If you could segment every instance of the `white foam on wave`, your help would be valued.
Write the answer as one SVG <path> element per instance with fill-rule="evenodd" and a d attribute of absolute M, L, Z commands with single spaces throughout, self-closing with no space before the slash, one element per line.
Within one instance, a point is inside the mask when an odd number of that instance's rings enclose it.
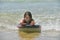
<path fill-rule="evenodd" d="M 1 23 L 0 25 L 0 29 L 10 30 L 14 30 L 18 29 L 17 26 L 18 25 L 12 25 Z"/>
<path fill-rule="evenodd" d="M 52 30 L 53 29 L 57 31 L 60 31 L 60 21 L 59 23 L 60 19 L 59 18 L 55 19 L 53 18 L 55 17 L 51 18 L 54 19 L 52 20 L 48 18 L 49 19 L 45 21 L 44 17 L 43 20 L 38 18 L 36 19 L 34 20 L 36 20 L 36 24 L 38 24 L 42 27 L 41 28 L 42 31 L 47 30 Z"/>
<path fill-rule="evenodd" d="M 46 17 L 44 16 L 42 17 L 37 15 L 33 16 L 36 23 L 36 24 L 41 26 L 41 29 L 43 31 L 43 30 L 51 30 L 51 29 L 54 29 L 60 31 L 60 19 L 58 18 L 55 19 L 55 17 L 52 18 L 49 18 L 48 16 Z M 8 22 L 6 20 L 0 19 L 3 20 L 2 22 L 0 22 L 0 29 L 2 28 L 2 26 L 7 29 L 12 29 L 12 30 L 15 30 L 18 29 L 17 26 L 19 23 L 18 21 L 20 18 L 18 18 L 18 20 L 14 21 L 13 23 L 8 21 Z M 14 24 L 14 22 L 16 22 L 16 24 Z M 46 19 L 48 19 L 47 21 Z M 5 21 L 3 22 L 3 21 Z M 6 21 L 6 22 L 5 22 Z"/>

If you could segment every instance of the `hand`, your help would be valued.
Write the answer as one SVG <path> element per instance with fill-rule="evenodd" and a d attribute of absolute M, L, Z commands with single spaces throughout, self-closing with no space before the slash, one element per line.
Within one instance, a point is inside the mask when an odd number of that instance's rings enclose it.
<path fill-rule="evenodd" d="M 30 24 L 31 26 L 35 25 L 35 22 L 33 20 Z"/>

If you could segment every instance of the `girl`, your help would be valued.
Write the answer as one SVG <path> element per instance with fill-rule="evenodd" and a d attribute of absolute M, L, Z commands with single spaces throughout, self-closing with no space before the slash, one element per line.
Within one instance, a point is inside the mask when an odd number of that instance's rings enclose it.
<path fill-rule="evenodd" d="M 18 27 L 24 27 L 26 25 L 31 25 L 31 26 L 35 25 L 35 21 L 33 20 L 31 12 L 27 11 L 26 11 L 24 15 L 24 19 L 20 20 L 20 26 Z"/>

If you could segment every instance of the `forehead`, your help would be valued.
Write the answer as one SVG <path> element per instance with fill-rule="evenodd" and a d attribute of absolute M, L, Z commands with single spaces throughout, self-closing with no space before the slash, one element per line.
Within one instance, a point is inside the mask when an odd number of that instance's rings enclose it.
<path fill-rule="evenodd" d="M 25 15 L 29 15 L 27 12 Z"/>
<path fill-rule="evenodd" d="M 31 17 L 28 15 L 24 16 L 27 17 Z"/>

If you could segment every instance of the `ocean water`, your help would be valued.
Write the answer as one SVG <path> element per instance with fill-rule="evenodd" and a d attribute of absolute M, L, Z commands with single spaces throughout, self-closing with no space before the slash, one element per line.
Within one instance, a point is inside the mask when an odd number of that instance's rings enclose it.
<path fill-rule="evenodd" d="M 29 2 L 29 3 L 26 3 L 26 2 L 25 3 L 20 3 L 20 2 L 0 2 L 0 29 L 2 27 L 2 30 L 3 28 L 9 28 L 9 29 L 18 29 L 16 27 L 19 22 L 19 20 L 22 19 L 25 11 L 30 11 L 32 14 L 33 15 L 33 18 L 36 21 L 36 24 L 38 24 L 41 25 L 42 30 L 55 29 L 55 30 L 60 30 L 60 27 L 59 26 L 60 26 L 60 16 L 59 16 L 60 15 L 60 3 L 59 2 L 52 2 L 50 3 L 50 2 L 48 3 L 48 2 L 41 2 L 41 3 L 40 2 L 31 3 Z M 37 18 L 37 19 L 36 19 Z M 3 27 L 2 26 L 3 26 Z"/>
<path fill-rule="evenodd" d="M 45 0 L 45 1 L 44 0 L 31 0 L 29 1 L 29 0 L 0 0 L 0 40 L 60 40 L 60 1 L 59 0 Z M 36 32 L 36 33 L 25 33 L 25 32 L 20 32 L 20 31 L 19 32 L 17 26 L 22 18 L 23 18 L 23 15 L 24 15 L 25 11 L 30 11 L 32 13 L 33 19 L 35 20 L 36 24 L 37 24 L 41 26 L 41 33 L 38 33 Z M 36 36 L 36 37 L 35 36 Z M 27 38 L 28 37 L 28 38 Z M 35 38 L 34 37 L 35 37 Z"/>

